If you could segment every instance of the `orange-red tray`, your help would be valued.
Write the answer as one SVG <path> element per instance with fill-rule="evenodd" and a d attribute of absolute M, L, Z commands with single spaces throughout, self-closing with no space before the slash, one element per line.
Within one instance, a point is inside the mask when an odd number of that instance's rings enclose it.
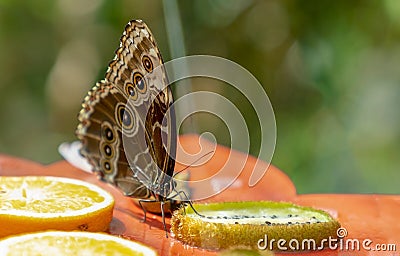
<path fill-rule="evenodd" d="M 400 195 L 378 195 L 372 194 L 368 195 L 354 194 L 319 194 L 297 195 L 295 187 L 287 175 L 275 167 L 262 163 L 259 168 L 268 168 L 267 174 L 253 187 L 248 187 L 248 180 L 257 159 L 222 146 L 217 146 L 212 159 L 204 165 L 190 168 L 191 176 L 194 179 L 212 174 L 225 163 L 229 154 L 238 161 L 247 161 L 244 169 L 238 178 L 238 182 L 218 195 L 207 200 L 208 201 L 272 200 L 281 201 L 290 201 L 297 204 L 310 206 L 327 210 L 337 217 L 342 225 L 348 232 L 346 239 L 357 239 L 361 242 L 365 239 L 369 239 L 373 242 L 369 245 L 372 249 L 376 244 L 395 244 L 397 251 L 387 252 L 369 251 L 362 248 L 358 251 L 334 250 L 326 249 L 322 251 L 299 253 L 285 253 L 285 255 L 400 255 L 400 199 Z M 157 249 L 161 255 L 214 255 L 217 253 L 187 246 L 170 237 L 166 239 L 160 216 L 149 213 L 147 223 L 142 223 L 143 213 L 133 202 L 130 198 L 125 197 L 116 189 L 111 186 L 101 182 L 93 175 L 80 170 L 63 161 L 46 166 L 29 161 L 8 156 L 0 155 L 0 175 L 7 176 L 36 175 L 46 175 L 68 177 L 84 180 L 98 185 L 111 192 L 116 200 L 116 206 L 114 212 L 114 217 L 109 230 L 110 234 L 122 235 L 128 238 L 142 242 Z M 185 150 L 194 152 L 199 149 L 197 136 L 182 136 L 180 140 Z M 206 152 L 211 151 L 212 144 L 203 142 L 202 147 L 211 147 Z M 182 166 L 177 166 L 177 169 L 182 169 Z"/>

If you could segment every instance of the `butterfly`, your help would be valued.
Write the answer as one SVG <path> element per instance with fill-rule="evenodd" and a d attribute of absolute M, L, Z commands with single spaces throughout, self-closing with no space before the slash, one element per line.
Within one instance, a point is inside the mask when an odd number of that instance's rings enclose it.
<path fill-rule="evenodd" d="M 164 205 L 169 204 L 170 209 L 177 207 L 181 202 L 174 199 L 181 193 L 176 190 L 172 177 L 174 172 L 177 136 L 176 132 L 172 93 L 168 85 L 168 81 L 162 58 L 153 35 L 145 23 L 140 20 L 132 20 L 126 26 L 120 41 L 120 45 L 114 58 L 110 63 L 104 79 L 96 84 L 88 93 L 83 102 L 78 117 L 79 123 L 75 133 L 82 143 L 80 152 L 90 163 L 95 173 L 103 180 L 117 187 L 127 196 L 140 199 L 139 202 L 144 212 L 144 222 L 146 218 L 146 210 L 142 203 L 149 202 L 159 202 L 165 231 L 166 230 L 164 210 Z"/>

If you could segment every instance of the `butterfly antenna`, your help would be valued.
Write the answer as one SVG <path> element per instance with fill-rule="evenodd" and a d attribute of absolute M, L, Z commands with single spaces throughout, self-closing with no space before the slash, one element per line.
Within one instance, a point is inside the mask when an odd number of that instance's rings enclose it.
<path fill-rule="evenodd" d="M 192 166 L 202 159 L 210 154 L 216 152 L 213 150 L 205 154 L 198 159 L 194 161 L 190 164 L 185 167 L 181 170 L 174 173 L 173 177 L 174 177 L 180 173 L 186 170 L 190 167 Z"/>

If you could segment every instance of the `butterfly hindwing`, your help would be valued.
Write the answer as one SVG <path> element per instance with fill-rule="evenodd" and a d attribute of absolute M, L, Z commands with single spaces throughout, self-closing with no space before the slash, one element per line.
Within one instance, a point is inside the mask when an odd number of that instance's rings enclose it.
<path fill-rule="evenodd" d="M 122 141 L 122 134 L 121 127 L 116 120 L 116 105 L 123 101 L 124 97 L 115 87 L 103 80 L 95 85 L 89 92 L 82 105 L 82 109 L 79 114 L 78 118 L 80 122 L 76 132 L 78 137 L 82 143 L 81 154 L 87 158 L 93 167 L 94 171 L 99 174 L 104 181 L 118 186 L 118 180 L 128 180 L 124 183 L 119 186 L 126 195 L 130 195 L 141 198 L 147 198 L 151 195 L 146 187 L 134 176 L 126 158 Z"/>

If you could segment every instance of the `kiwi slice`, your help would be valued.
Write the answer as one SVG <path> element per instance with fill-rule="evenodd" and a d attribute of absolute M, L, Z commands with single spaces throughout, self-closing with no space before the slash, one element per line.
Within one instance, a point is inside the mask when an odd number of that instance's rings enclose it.
<path fill-rule="evenodd" d="M 219 253 L 218 252 L 218 256 L 273 256 L 274 254 L 273 252 L 269 251 L 260 251 L 251 249 L 237 248 L 235 249 L 230 249 L 224 250 Z"/>
<path fill-rule="evenodd" d="M 241 247 L 249 248 L 287 251 L 300 250 L 319 250 L 337 241 L 337 230 L 340 226 L 339 222 L 333 218 L 326 212 L 309 207 L 305 207 L 286 202 L 259 201 L 257 202 L 230 202 L 205 204 L 195 203 L 192 205 L 200 215 L 196 214 L 189 205 L 185 206 L 174 212 L 171 221 L 171 232 L 175 238 L 189 245 L 214 250 Z"/>

